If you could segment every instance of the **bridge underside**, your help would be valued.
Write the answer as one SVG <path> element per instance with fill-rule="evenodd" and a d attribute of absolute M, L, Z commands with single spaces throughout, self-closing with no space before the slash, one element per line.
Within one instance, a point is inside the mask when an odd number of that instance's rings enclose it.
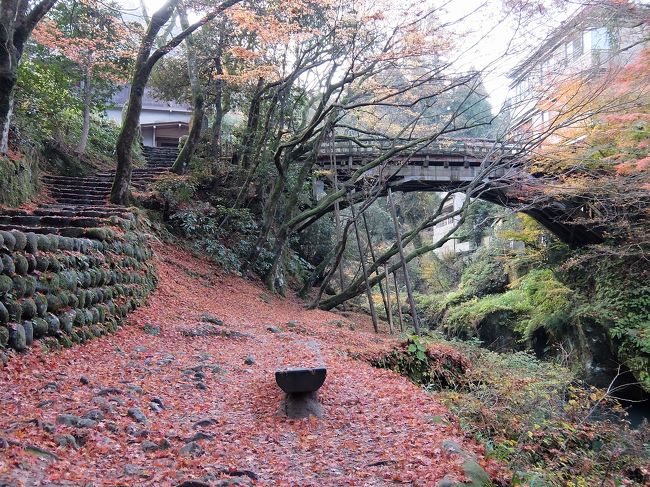
<path fill-rule="evenodd" d="M 378 180 L 384 180 L 390 176 L 389 185 L 393 191 L 410 192 L 443 192 L 463 188 L 480 174 L 480 166 L 477 162 L 456 164 L 427 165 L 410 165 L 398 168 L 385 167 L 368 171 L 359 184 L 359 188 Z M 599 243 L 603 241 L 600 235 L 584 225 L 571 223 L 570 219 L 579 212 L 579 205 L 572 206 L 558 202 L 551 202 L 543 207 L 522 208 L 522 202 L 508 197 L 507 192 L 499 188 L 500 184 L 494 184 L 494 187 L 482 192 L 477 198 L 527 214 L 536 220 L 554 234 L 563 242 L 573 247 Z M 347 180 L 354 166 L 345 168 L 338 166 L 337 171 L 338 182 L 343 182 Z M 327 186 L 333 185 L 331 181 L 326 182 L 321 179 L 316 181 L 315 194 L 322 194 Z M 496 178 L 502 175 L 497 172 L 493 175 Z M 491 180 L 487 180 L 488 188 Z"/>

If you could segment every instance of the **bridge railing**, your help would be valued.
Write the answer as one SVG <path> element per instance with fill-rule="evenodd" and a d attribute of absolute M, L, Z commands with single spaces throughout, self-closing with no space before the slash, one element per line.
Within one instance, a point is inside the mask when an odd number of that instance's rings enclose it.
<path fill-rule="evenodd" d="M 483 139 L 454 139 L 446 138 L 433 141 L 418 151 L 418 153 L 458 154 L 479 156 L 483 156 L 493 152 L 504 154 L 515 154 L 520 148 L 514 144 L 501 144 L 495 140 Z M 395 145 L 407 144 L 408 140 L 399 140 L 372 138 L 348 138 L 342 137 L 336 139 L 334 144 L 326 142 L 322 144 L 319 155 L 323 157 L 328 155 L 345 156 L 353 156 L 376 155 L 391 149 Z"/>

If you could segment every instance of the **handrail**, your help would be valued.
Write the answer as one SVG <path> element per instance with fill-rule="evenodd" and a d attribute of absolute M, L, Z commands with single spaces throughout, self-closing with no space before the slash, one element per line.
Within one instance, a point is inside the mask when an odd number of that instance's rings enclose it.
<path fill-rule="evenodd" d="M 484 139 L 456 139 L 446 138 L 436 140 L 428 144 L 423 150 L 417 151 L 424 154 L 441 153 L 483 154 L 493 151 L 503 153 L 515 153 L 520 147 L 515 144 L 506 144 L 500 145 L 496 140 Z M 337 136 L 334 141 L 334 146 L 332 151 L 331 141 L 321 145 L 318 155 L 328 155 L 333 153 L 337 155 L 376 154 L 391 149 L 396 142 L 408 142 L 407 139 L 358 138 L 354 139 L 342 136 Z"/>

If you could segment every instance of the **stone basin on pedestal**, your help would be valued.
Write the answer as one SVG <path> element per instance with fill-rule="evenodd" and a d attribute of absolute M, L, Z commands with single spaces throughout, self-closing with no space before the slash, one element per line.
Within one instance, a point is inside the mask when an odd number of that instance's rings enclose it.
<path fill-rule="evenodd" d="M 285 393 L 290 394 L 309 393 L 317 391 L 324 383 L 326 376 L 326 368 L 321 367 L 315 368 L 292 368 L 281 370 L 275 372 L 276 383 Z"/>
<path fill-rule="evenodd" d="M 275 371 L 276 384 L 286 393 L 282 406 L 282 411 L 289 418 L 294 419 L 305 418 L 311 416 L 322 417 L 323 412 L 317 396 L 317 391 L 324 383 L 327 373 L 326 368 L 322 367 L 314 368 L 291 368 Z"/>

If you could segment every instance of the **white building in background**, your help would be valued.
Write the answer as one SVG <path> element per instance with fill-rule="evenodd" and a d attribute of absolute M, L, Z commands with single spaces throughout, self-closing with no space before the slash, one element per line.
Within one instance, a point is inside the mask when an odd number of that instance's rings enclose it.
<path fill-rule="evenodd" d="M 461 242 L 456 239 L 451 239 L 434 251 L 439 255 L 464 253 L 474 251 L 476 247 L 473 242 L 465 241 Z M 460 215 L 455 216 L 450 216 L 440 223 L 433 227 L 429 235 L 433 243 L 437 242 L 443 238 L 447 233 L 453 229 L 460 219 Z M 463 206 L 466 196 L 462 193 L 455 193 L 445 204 L 443 208 L 443 214 L 450 214 L 459 209 Z"/>
<path fill-rule="evenodd" d="M 192 115 L 191 107 L 171 101 L 162 101 L 155 98 L 151 89 L 146 88 L 143 98 L 143 105 L 140 117 L 140 123 L 144 145 L 154 147 L 177 147 L 181 137 L 189 133 L 189 122 Z M 106 111 L 106 116 L 117 124 L 121 125 L 124 106 L 127 104 L 131 86 L 125 86 L 114 96 L 109 107 Z"/>
<path fill-rule="evenodd" d="M 617 69 L 632 61 L 650 40 L 650 7 L 639 2 L 632 12 L 622 3 L 614 0 L 603 0 L 582 8 L 554 30 L 532 54 L 521 62 L 509 73 L 511 96 L 508 102 L 515 125 L 514 132 L 522 134 L 543 129 L 554 117 L 554 113 L 540 109 L 539 102 L 553 95 L 553 90 L 561 83 L 572 80 L 595 79 L 605 75 L 610 68 Z"/>

